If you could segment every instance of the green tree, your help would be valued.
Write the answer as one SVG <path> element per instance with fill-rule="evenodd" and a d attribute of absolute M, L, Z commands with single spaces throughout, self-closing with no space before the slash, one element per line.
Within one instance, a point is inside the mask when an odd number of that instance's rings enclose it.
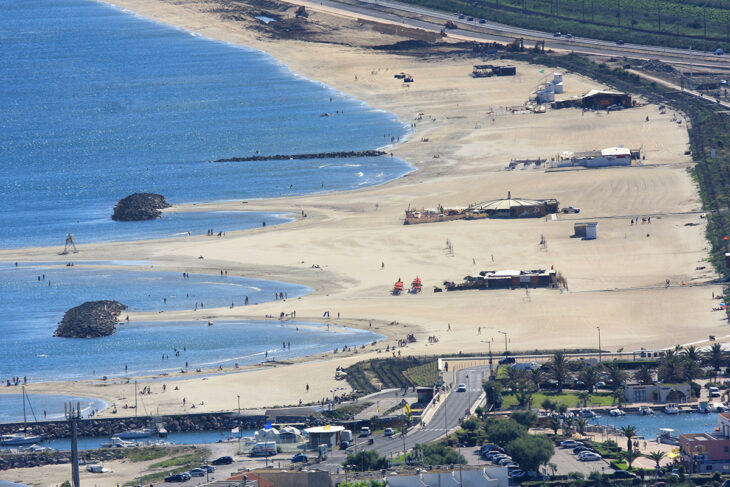
<path fill-rule="evenodd" d="M 575 425 L 578 432 L 582 435 L 584 435 L 585 431 L 585 427 L 586 427 L 588 423 L 586 419 L 582 417 L 578 417 L 575 421 Z"/>
<path fill-rule="evenodd" d="M 560 351 L 556 351 L 553 355 L 551 362 L 549 364 L 550 371 L 552 375 L 553 379 L 557 381 L 557 392 L 562 393 L 564 383 L 567 376 L 567 361 L 564 352 Z"/>
<path fill-rule="evenodd" d="M 566 413 L 567 413 L 568 408 L 566 404 L 564 403 L 560 403 L 557 408 L 557 412 L 564 415 Z"/>
<path fill-rule="evenodd" d="M 537 390 L 537 389 L 532 382 L 527 371 L 510 367 L 508 370 L 507 385 L 515 396 L 518 402 L 519 407 L 527 407 L 531 401 L 533 395 Z"/>
<path fill-rule="evenodd" d="M 660 380 L 670 383 L 683 382 L 685 379 L 685 356 L 681 352 L 681 347 L 677 346 L 675 349 L 667 350 L 659 363 L 658 369 L 658 373 Z"/>
<path fill-rule="evenodd" d="M 414 450 L 422 450 L 424 463 L 432 465 L 466 464 L 466 459 L 455 450 L 442 443 L 432 444 L 417 444 L 414 446 Z"/>
<path fill-rule="evenodd" d="M 578 394 L 578 398 L 581 403 L 582 403 L 583 407 L 587 407 L 587 403 L 590 398 L 590 393 L 586 391 L 582 391 Z"/>
<path fill-rule="evenodd" d="M 488 381 L 483 383 L 483 388 L 485 392 L 486 396 L 486 403 L 488 410 L 496 410 L 501 408 L 502 404 L 502 387 L 500 383 L 496 381 Z"/>
<path fill-rule="evenodd" d="M 541 405 L 542 409 L 552 412 L 553 411 L 557 408 L 557 404 L 548 398 L 547 397 L 542 401 Z"/>
<path fill-rule="evenodd" d="M 666 456 L 666 453 L 662 451 L 655 451 L 645 455 L 644 456 L 655 462 L 655 467 L 657 471 L 660 469 L 660 463 L 662 459 Z"/>
<path fill-rule="evenodd" d="M 621 453 L 621 457 L 626 460 L 627 463 L 630 470 L 632 467 L 633 461 L 642 456 L 640 452 L 632 450 L 628 450 L 630 451 L 625 451 Z"/>
<path fill-rule="evenodd" d="M 622 387 L 615 389 L 612 394 L 612 405 L 617 403 L 620 408 L 625 398 L 625 389 Z"/>
<path fill-rule="evenodd" d="M 623 436 L 627 438 L 627 451 L 631 452 L 633 449 L 632 436 L 636 436 L 637 430 L 636 426 L 627 425 L 621 428 L 620 427 L 620 432 Z"/>
<path fill-rule="evenodd" d="M 685 348 L 683 352 L 687 360 L 691 362 L 698 363 L 700 362 L 701 358 L 699 350 L 693 345 L 690 345 Z"/>
<path fill-rule="evenodd" d="M 553 431 L 555 435 L 557 435 L 559 428 L 560 430 L 561 423 L 559 419 L 557 417 L 551 416 L 548 421 L 548 425 Z"/>
<path fill-rule="evenodd" d="M 544 373 L 541 367 L 540 368 L 530 369 L 530 380 L 534 383 L 535 388 L 539 390 L 540 386 L 544 379 Z"/>
<path fill-rule="evenodd" d="M 579 374 L 579 379 L 585 384 L 587 388 L 589 393 L 593 393 L 596 384 L 599 380 L 599 376 L 597 368 L 589 365 L 584 368 Z"/>
<path fill-rule="evenodd" d="M 381 457 L 375 450 L 363 450 L 353 454 L 348 454 L 342 465 L 352 465 L 355 470 L 362 471 L 380 470 L 388 467 L 388 461 L 385 457 Z"/>
<path fill-rule="evenodd" d="M 463 429 L 467 431 L 472 432 L 476 431 L 479 426 L 480 426 L 479 421 L 475 418 L 471 418 L 464 421 L 463 421 L 461 426 L 462 428 Z"/>
<path fill-rule="evenodd" d="M 651 372 L 647 365 L 641 365 L 634 375 L 635 380 L 639 381 L 642 385 L 649 385 L 653 384 L 653 380 Z"/>
<path fill-rule="evenodd" d="M 554 453 L 554 445 L 546 435 L 529 435 L 525 434 L 509 443 L 505 449 L 517 464 L 525 471 L 536 471 L 542 465 L 548 462 Z"/>
<path fill-rule="evenodd" d="M 533 426 L 537 420 L 537 415 L 531 411 L 524 410 L 526 411 L 515 411 L 510 414 L 510 418 L 520 424 L 528 428 Z"/>
<path fill-rule="evenodd" d="M 618 363 L 609 363 L 605 365 L 606 372 L 609 374 L 609 378 L 611 382 L 611 388 L 615 390 L 620 387 L 626 382 L 627 378 L 627 373 L 619 367 Z"/>
<path fill-rule="evenodd" d="M 713 343 L 708 353 L 708 357 L 709 363 L 713 366 L 714 376 L 713 381 L 716 380 L 717 374 L 722 366 L 724 362 L 724 354 L 721 343 Z"/>
<path fill-rule="evenodd" d="M 504 448 L 507 444 L 523 435 L 527 432 L 527 428 L 524 426 L 511 419 L 501 418 L 489 418 L 485 426 L 485 429 L 488 439 L 499 446 Z"/>

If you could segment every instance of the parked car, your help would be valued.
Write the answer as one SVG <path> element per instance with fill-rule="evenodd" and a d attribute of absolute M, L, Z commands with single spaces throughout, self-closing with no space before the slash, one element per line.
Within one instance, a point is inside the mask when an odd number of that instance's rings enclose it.
<path fill-rule="evenodd" d="M 579 454 L 582 452 L 594 452 L 594 450 L 589 447 L 582 445 L 573 448 L 573 454 Z"/>
<path fill-rule="evenodd" d="M 393 428 L 385 428 L 384 432 L 384 436 L 386 437 L 390 437 L 394 435 L 394 431 Z"/>
<path fill-rule="evenodd" d="M 581 461 L 595 461 L 603 459 L 600 455 L 594 452 L 583 452 L 579 455 L 578 459 Z"/>
<path fill-rule="evenodd" d="M 617 470 L 613 472 L 612 471 L 611 478 L 618 479 L 634 479 L 639 477 L 635 474 L 631 472 L 624 470 Z"/>
<path fill-rule="evenodd" d="M 724 54 L 724 50 L 721 48 L 719 48 L 714 51 L 714 54 L 719 56 Z"/>
<path fill-rule="evenodd" d="M 301 462 L 305 462 L 305 464 L 309 460 L 307 455 L 303 453 L 297 453 L 292 457 L 291 461 L 292 463 Z"/>
<path fill-rule="evenodd" d="M 224 456 L 216 459 L 211 462 L 212 465 L 228 465 L 233 463 L 233 458 L 230 456 Z"/>
<path fill-rule="evenodd" d="M 164 478 L 164 482 L 168 483 L 177 482 L 186 482 L 185 477 L 181 474 L 175 474 Z"/>
<path fill-rule="evenodd" d="M 204 469 L 200 468 L 194 468 L 188 472 L 191 477 L 203 477 L 206 475 L 206 471 Z"/>
<path fill-rule="evenodd" d="M 513 462 L 512 458 L 508 456 L 508 457 L 500 459 L 498 463 L 500 465 L 504 466 L 508 464 Z"/>
<path fill-rule="evenodd" d="M 514 470 L 510 472 L 508 472 L 508 477 L 511 479 L 516 480 L 520 480 L 526 477 L 527 473 L 521 470 Z"/>
<path fill-rule="evenodd" d="M 583 443 L 573 440 L 565 440 L 560 443 L 560 447 L 563 448 L 574 448 L 580 446 L 584 446 Z"/>
<path fill-rule="evenodd" d="M 576 214 L 580 212 L 580 208 L 574 207 L 575 206 L 570 206 L 562 209 L 562 213 L 571 214 L 571 213 L 575 213 Z"/>
<path fill-rule="evenodd" d="M 479 450 L 482 455 L 485 455 L 490 452 L 495 451 L 495 452 L 504 453 L 504 450 L 497 445 L 493 444 L 486 444 L 481 446 Z"/>
<path fill-rule="evenodd" d="M 210 473 L 214 472 L 216 468 L 210 465 L 202 465 L 200 468 Z"/>
<path fill-rule="evenodd" d="M 501 365 L 507 364 L 511 364 L 515 363 L 515 358 L 510 356 L 506 356 L 501 359 L 497 362 Z"/>
<path fill-rule="evenodd" d="M 456 392 L 466 392 L 466 385 L 462 383 L 461 383 L 457 385 Z"/>

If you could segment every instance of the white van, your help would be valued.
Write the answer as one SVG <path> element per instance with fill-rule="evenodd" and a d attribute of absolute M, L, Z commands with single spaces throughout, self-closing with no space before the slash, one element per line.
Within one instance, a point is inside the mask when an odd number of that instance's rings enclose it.
<path fill-rule="evenodd" d="M 340 434 L 340 441 L 346 441 L 351 442 L 353 437 L 352 432 L 352 431 L 348 429 L 344 429 Z"/>
<path fill-rule="evenodd" d="M 369 427 L 361 427 L 360 433 L 360 437 L 367 437 L 371 435 L 371 432 Z"/>
<path fill-rule="evenodd" d="M 264 456 L 272 456 L 277 454 L 277 447 L 275 442 L 258 442 L 251 448 L 249 452 L 249 456 L 253 457 Z"/>
<path fill-rule="evenodd" d="M 719 397 L 721 396 L 720 392 L 718 388 L 713 386 L 708 388 L 710 397 L 715 398 Z"/>

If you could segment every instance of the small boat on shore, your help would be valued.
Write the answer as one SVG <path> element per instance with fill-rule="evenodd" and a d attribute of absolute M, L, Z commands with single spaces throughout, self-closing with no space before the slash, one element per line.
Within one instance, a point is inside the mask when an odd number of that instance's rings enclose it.
<path fill-rule="evenodd" d="M 667 403 L 664 408 L 664 412 L 667 414 L 679 414 L 680 411 L 678 406 L 674 403 Z"/>
<path fill-rule="evenodd" d="M 15 434 L 0 435 L 0 446 L 14 446 L 31 445 L 37 443 L 43 440 L 43 437 L 39 435 L 29 435 L 25 433 L 13 433 Z"/>
<path fill-rule="evenodd" d="M 133 439 L 144 438 L 149 437 L 154 435 L 155 431 L 150 428 L 142 428 L 138 429 L 130 430 L 123 432 L 114 435 L 114 437 L 119 438 L 124 440 Z"/>
<path fill-rule="evenodd" d="M 609 412 L 610 416 L 618 417 L 619 416 L 624 416 L 625 414 L 625 412 L 618 408 L 614 408 L 616 409 L 611 409 Z"/>
<path fill-rule="evenodd" d="M 723 403 L 719 402 L 711 402 L 708 407 L 709 411 L 712 412 L 724 412 L 725 410 L 725 406 Z"/>
<path fill-rule="evenodd" d="M 639 415 L 653 415 L 654 413 L 654 411 L 648 406 L 640 406 L 638 412 Z"/>
<path fill-rule="evenodd" d="M 134 447 L 138 446 L 137 442 L 131 441 L 127 441 L 118 437 L 119 436 L 113 436 L 109 442 L 105 442 L 100 444 L 100 448 L 125 448 Z"/>

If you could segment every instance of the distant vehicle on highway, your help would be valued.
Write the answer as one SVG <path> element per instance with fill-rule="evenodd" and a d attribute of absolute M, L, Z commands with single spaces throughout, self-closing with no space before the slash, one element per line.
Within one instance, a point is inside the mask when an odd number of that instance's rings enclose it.
<path fill-rule="evenodd" d="M 362 437 L 366 437 L 370 436 L 371 432 L 370 428 L 368 427 L 361 427 L 360 434 L 359 436 Z"/>
<path fill-rule="evenodd" d="M 619 45 L 624 45 L 624 40 L 620 39 L 616 41 L 616 44 Z"/>
<path fill-rule="evenodd" d="M 557 31 L 553 33 L 554 37 L 560 37 L 562 36 L 561 32 L 557 32 Z"/>
<path fill-rule="evenodd" d="M 467 21 L 473 21 L 474 19 L 473 17 L 469 17 L 468 16 Z"/>
<path fill-rule="evenodd" d="M 460 19 L 464 19 L 465 17 L 465 15 L 463 14 L 459 14 L 458 18 Z"/>
<path fill-rule="evenodd" d="M 719 56 L 724 54 L 724 50 L 721 48 L 719 48 L 714 51 L 714 54 Z"/>
<path fill-rule="evenodd" d="M 573 38 L 574 37 L 570 34 L 565 34 L 564 38 L 569 40 Z"/>
<path fill-rule="evenodd" d="M 507 364 L 511 364 L 515 363 L 515 358 L 510 356 L 506 356 L 501 359 L 497 362 L 501 365 Z"/>
<path fill-rule="evenodd" d="M 485 24 L 486 22 L 487 21 L 483 18 L 481 18 L 480 20 L 479 18 L 479 23 L 481 24 Z"/>
<path fill-rule="evenodd" d="M 387 437 L 393 436 L 394 435 L 394 431 L 393 428 L 385 428 L 384 432 L 384 436 Z"/>
<path fill-rule="evenodd" d="M 340 448 L 341 450 L 345 450 L 350 447 L 350 442 L 348 441 L 342 441 L 340 444 Z"/>
<path fill-rule="evenodd" d="M 456 392 L 465 392 L 466 390 L 466 385 L 462 383 L 458 384 L 458 385 L 456 389 Z"/>

